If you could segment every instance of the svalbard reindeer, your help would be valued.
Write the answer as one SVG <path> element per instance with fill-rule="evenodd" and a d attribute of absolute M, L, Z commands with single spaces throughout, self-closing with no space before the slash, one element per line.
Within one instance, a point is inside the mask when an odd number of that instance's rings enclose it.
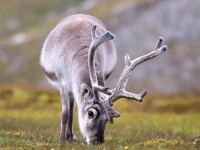
<path fill-rule="evenodd" d="M 105 81 L 112 72 L 116 64 L 116 50 L 113 42 L 114 36 L 112 33 L 108 32 L 102 22 L 94 17 L 87 15 L 80 14 L 78 15 L 73 15 L 68 17 L 63 20 L 53 29 L 45 40 L 41 54 L 40 62 L 43 69 L 49 82 L 60 91 L 62 102 L 61 123 L 60 140 L 62 143 L 75 141 L 75 136 L 72 129 L 74 101 L 75 98 L 78 108 L 79 126 L 82 134 L 87 144 L 102 143 L 104 140 L 104 132 L 106 123 L 108 122 L 112 123 L 114 117 L 118 117 L 121 115 L 112 108 L 114 102 L 120 98 L 124 98 L 133 99 L 141 103 L 143 98 L 147 93 L 147 89 L 139 94 L 132 93 L 125 90 L 126 85 L 130 76 L 131 71 L 138 65 L 163 53 L 167 47 L 162 45 L 163 39 L 159 38 L 158 42 L 154 50 L 147 54 L 130 61 L 129 55 L 125 55 L 125 67 L 115 88 L 111 90 L 107 87 L 105 87 Z"/>

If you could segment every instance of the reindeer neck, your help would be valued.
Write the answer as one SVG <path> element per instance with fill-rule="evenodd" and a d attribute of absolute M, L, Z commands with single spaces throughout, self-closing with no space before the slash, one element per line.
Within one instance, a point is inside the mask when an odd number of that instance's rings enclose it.
<path fill-rule="evenodd" d="M 75 95 L 78 93 L 80 93 L 81 85 L 82 83 L 83 85 L 83 83 L 87 85 L 91 88 L 92 88 L 91 85 L 91 81 L 90 79 L 88 67 L 82 67 L 82 68 L 74 73 L 73 73 L 72 77 L 73 87 L 73 92 L 75 96 L 75 99 L 80 101 L 81 100 L 80 95 Z M 103 72 L 99 70 L 103 70 L 102 69 L 98 69 L 97 67 L 97 74 L 98 84 L 102 86 L 106 85 L 105 84 L 103 73 Z M 73 78 L 76 79 L 74 82 Z"/>

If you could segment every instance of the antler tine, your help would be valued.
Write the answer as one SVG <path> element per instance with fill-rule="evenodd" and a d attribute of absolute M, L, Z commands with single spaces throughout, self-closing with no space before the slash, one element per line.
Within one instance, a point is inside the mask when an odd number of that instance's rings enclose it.
<path fill-rule="evenodd" d="M 100 91 L 104 93 L 109 95 L 112 94 L 108 91 L 108 87 L 104 87 L 99 85 L 98 82 L 96 73 L 95 64 L 95 53 L 98 46 L 104 42 L 108 41 L 112 39 L 114 39 L 114 35 L 110 32 L 106 32 L 106 33 L 102 35 L 97 37 L 96 32 L 97 26 L 95 25 L 93 25 L 91 31 L 92 40 L 89 50 L 88 58 L 89 60 L 88 59 L 89 74 L 92 86 L 92 88 L 96 96 L 98 95 L 97 91 Z"/>
<path fill-rule="evenodd" d="M 138 94 L 127 92 L 125 89 L 127 82 L 130 76 L 131 71 L 137 66 L 142 63 L 155 57 L 165 52 L 167 48 L 167 46 L 166 45 L 162 46 L 163 38 L 160 37 L 158 40 L 158 41 L 154 50 L 151 52 L 147 54 L 137 58 L 131 61 L 129 55 L 126 55 L 125 58 L 125 67 L 122 73 L 115 89 L 111 90 L 111 94 L 112 93 L 109 99 L 109 102 L 111 106 L 112 106 L 115 101 L 120 98 L 124 98 L 133 99 L 137 101 L 141 102 L 144 96 L 147 95 L 147 90 L 144 90 L 142 93 Z"/>
<path fill-rule="evenodd" d="M 96 31 L 97 27 L 98 26 L 94 25 L 93 24 L 91 33 L 92 35 L 92 40 L 95 44 L 94 45 L 94 49 L 96 49 L 101 43 L 114 39 L 115 36 L 109 31 L 102 35 L 98 37 L 97 38 Z"/>
<path fill-rule="evenodd" d="M 154 50 L 155 51 L 162 46 L 163 41 L 163 37 L 159 37 L 158 41 L 157 42 L 156 46 Z"/>

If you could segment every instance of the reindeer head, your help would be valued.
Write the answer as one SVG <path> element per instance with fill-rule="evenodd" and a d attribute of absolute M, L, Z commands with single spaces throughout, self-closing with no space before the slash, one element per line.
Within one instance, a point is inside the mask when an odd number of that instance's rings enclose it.
<path fill-rule="evenodd" d="M 82 107 L 78 109 L 82 112 L 78 113 L 82 116 L 79 116 L 79 118 L 80 128 L 85 139 L 85 142 L 88 144 L 102 143 L 104 140 L 104 134 L 105 126 L 107 122 L 107 117 L 106 117 L 104 108 L 102 106 L 97 100 L 94 95 L 95 95 L 93 90 L 87 85 L 84 82 L 81 86 L 81 94 L 83 101 Z"/>
<path fill-rule="evenodd" d="M 98 37 L 96 35 L 96 30 L 97 26 L 95 25 L 91 29 L 92 41 L 89 50 L 88 62 L 89 72 L 91 83 L 91 89 L 88 85 L 84 84 L 81 85 L 81 95 L 84 100 L 85 104 L 81 111 L 82 117 L 80 124 L 81 130 L 85 138 L 87 144 L 100 143 L 104 141 L 104 133 L 105 127 L 107 122 L 113 123 L 113 118 L 120 117 L 120 114 L 112 108 L 114 102 L 120 98 L 134 99 L 139 102 L 142 102 L 143 98 L 147 93 L 147 90 L 145 90 L 139 94 L 132 93 L 125 90 L 126 85 L 130 76 L 131 71 L 138 65 L 163 53 L 167 49 L 166 45 L 162 46 L 163 39 L 160 37 L 155 48 L 152 52 L 137 58 L 131 61 L 129 55 L 125 55 L 125 67 L 115 88 L 110 91 L 108 87 L 104 87 L 98 84 L 97 76 L 96 73 L 94 59 L 95 61 L 95 51 L 100 44 L 107 41 L 114 39 L 114 35 L 112 33 L 108 32 Z"/>

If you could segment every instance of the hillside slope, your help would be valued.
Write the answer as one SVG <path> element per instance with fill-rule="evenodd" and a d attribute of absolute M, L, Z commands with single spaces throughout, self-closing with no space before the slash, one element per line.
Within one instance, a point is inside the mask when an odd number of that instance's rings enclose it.
<path fill-rule="evenodd" d="M 199 48 L 200 32 L 200 11 L 198 7 L 200 5 L 200 1 L 196 0 L 192 3 L 187 0 L 153 0 L 149 1 L 127 0 L 122 1 L 118 0 L 112 0 L 108 1 L 104 0 L 89 0 L 81 2 L 77 0 L 75 4 L 69 1 L 65 2 L 61 0 L 52 6 L 44 6 L 48 2 L 34 3 L 33 8 L 30 5 L 18 6 L 22 0 L 18 0 L 17 9 L 13 14 L 6 16 L 0 18 L 0 24 L 2 27 L 0 31 L 0 83 L 27 84 L 43 86 L 48 85 L 45 79 L 38 63 L 40 50 L 43 42 L 50 30 L 63 18 L 68 15 L 78 13 L 85 13 L 93 15 L 101 19 L 106 25 L 116 36 L 115 42 L 118 52 L 118 64 L 108 83 L 111 87 L 115 85 L 124 65 L 124 56 L 127 52 L 133 58 L 148 52 L 152 50 L 159 36 L 163 36 L 168 46 L 168 51 L 163 55 L 139 67 L 133 72 L 132 77 L 128 85 L 129 90 L 135 89 L 138 91 L 147 88 L 155 92 L 167 93 L 190 92 L 196 92 L 200 91 L 199 79 L 200 73 L 200 52 Z M 33 9 L 27 10 L 26 16 L 20 9 L 28 6 Z M 5 4 L 1 0 L 2 8 Z M 44 12 L 38 12 L 44 8 Z M 3 9 L 4 11 L 5 15 L 6 9 Z M 51 0 L 50 4 L 54 3 Z M 8 7 L 7 9 L 12 9 Z"/>

